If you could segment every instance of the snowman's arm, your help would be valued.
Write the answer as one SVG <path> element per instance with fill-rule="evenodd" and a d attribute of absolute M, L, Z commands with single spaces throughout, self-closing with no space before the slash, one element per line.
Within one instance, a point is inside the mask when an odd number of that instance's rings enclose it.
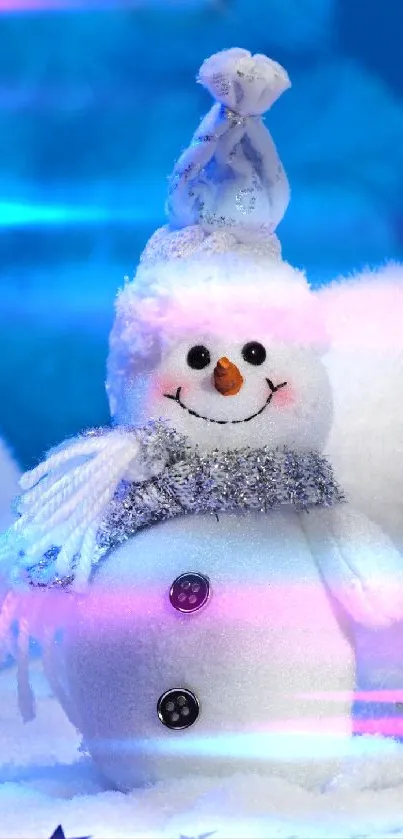
<path fill-rule="evenodd" d="M 333 422 L 325 453 L 331 463 L 341 485 L 353 504 L 371 518 L 375 519 L 403 550 L 403 425 L 401 408 L 403 401 L 403 335 L 402 322 L 403 300 L 403 264 L 388 264 L 373 271 L 365 270 L 360 274 L 340 279 L 319 289 L 317 295 L 324 317 L 329 340 L 329 348 L 323 359 L 331 383 L 333 396 Z"/>
<path fill-rule="evenodd" d="M 21 476 L 20 485 L 24 492 L 17 503 L 20 516 L 9 531 L 5 541 L 5 554 L 13 548 L 17 556 L 22 550 L 24 567 L 33 567 L 49 549 L 56 547 L 60 549 L 55 564 L 55 569 L 59 576 L 71 574 L 73 560 L 78 557 L 75 579 L 78 585 L 88 579 L 97 545 L 96 537 L 100 522 L 121 481 L 142 481 L 159 472 L 164 466 L 163 459 L 152 463 L 149 458 L 144 458 L 143 446 L 135 432 L 121 428 L 90 433 L 71 440 L 52 452 L 39 466 Z"/>
<path fill-rule="evenodd" d="M 355 621 L 369 627 L 386 627 L 403 618 L 403 558 L 392 542 L 378 526 L 347 504 L 331 508 L 314 510 L 303 518 L 303 526 L 323 577 L 332 594 L 341 604 Z"/>

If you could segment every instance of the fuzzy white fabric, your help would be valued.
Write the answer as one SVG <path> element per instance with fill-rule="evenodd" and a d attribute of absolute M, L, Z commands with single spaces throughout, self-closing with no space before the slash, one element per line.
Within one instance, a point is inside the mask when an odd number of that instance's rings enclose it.
<path fill-rule="evenodd" d="M 330 378 L 333 391 L 334 419 L 326 450 L 336 474 L 352 503 L 381 525 L 393 538 L 399 547 L 403 548 L 403 338 L 402 322 L 403 302 L 403 265 L 391 264 L 373 272 L 367 271 L 358 275 L 339 280 L 318 293 L 323 304 L 332 347 L 324 359 Z"/>
<path fill-rule="evenodd" d="M 96 839 L 189 839 L 211 834 L 211 839 L 319 839 L 331 839 L 400 839 L 403 835 L 403 747 L 392 741 L 376 737 L 358 738 L 354 743 L 344 774 L 333 788 L 326 791 L 306 790 L 283 779 L 264 777 L 256 773 L 237 773 L 229 780 L 206 777 L 174 779 L 127 794 L 106 790 L 92 763 L 79 753 L 80 739 L 53 698 L 41 672 L 40 663 L 34 665 L 35 686 L 38 699 L 38 715 L 36 721 L 25 726 L 19 717 L 15 701 L 15 674 L 13 670 L 0 671 L 0 839 L 19 839 L 28 835 L 33 839 L 43 839 L 50 836 L 58 824 L 62 823 L 66 837 L 92 836 Z"/>
<path fill-rule="evenodd" d="M 281 245 L 277 236 L 273 233 L 252 243 L 244 243 L 238 240 L 234 234 L 226 229 L 219 230 L 207 233 L 198 225 L 191 225 L 183 229 L 173 230 L 168 224 L 157 230 L 150 238 L 141 256 L 140 263 L 148 266 L 162 263 L 172 259 L 176 260 L 185 259 L 197 255 L 202 257 L 208 254 L 236 253 L 244 255 L 253 253 L 257 256 L 264 256 L 279 260 L 281 256 Z"/>
<path fill-rule="evenodd" d="M 171 260 L 164 264 L 140 266 L 133 281 L 127 282 L 117 297 L 115 322 L 111 333 L 108 363 L 107 388 L 112 418 L 119 422 L 132 422 L 139 417 L 139 410 L 143 405 L 144 376 L 158 367 L 162 354 L 183 340 L 192 341 L 213 334 L 225 341 L 237 340 L 241 348 L 242 342 L 263 339 L 267 342 L 277 341 L 311 347 L 321 352 L 327 345 L 327 337 L 323 322 L 320 303 L 310 291 L 305 275 L 285 262 L 234 252 L 218 255 L 198 255 L 188 259 Z M 245 290 L 245 279 L 248 275 L 254 278 Z"/>
<path fill-rule="evenodd" d="M 208 90 L 217 102 L 201 123 L 188 149 L 184 151 L 176 164 L 170 181 L 167 207 L 169 220 L 173 229 L 180 229 L 198 223 L 206 232 L 214 232 L 223 228 L 233 233 L 240 242 L 253 242 L 273 233 L 284 214 L 289 202 L 289 185 L 275 146 L 261 116 L 290 85 L 287 73 L 279 64 L 263 55 L 253 55 L 244 49 L 235 48 L 217 53 L 204 62 L 199 73 L 198 81 Z"/>
<path fill-rule="evenodd" d="M 303 520 L 304 526 L 311 548 L 324 579 L 333 595 L 342 605 L 355 622 L 373 629 L 387 627 L 399 622 L 403 619 L 403 558 L 390 539 L 380 528 L 361 513 L 353 509 L 349 504 L 337 505 L 333 508 L 319 508 Z"/>
<path fill-rule="evenodd" d="M 286 72 L 278 63 L 261 54 L 253 55 L 245 49 L 233 48 L 215 54 L 204 61 L 199 72 L 198 80 L 210 93 L 215 100 L 226 107 L 239 116 L 244 117 L 260 116 L 266 112 L 286 89 L 290 87 L 290 81 Z"/>

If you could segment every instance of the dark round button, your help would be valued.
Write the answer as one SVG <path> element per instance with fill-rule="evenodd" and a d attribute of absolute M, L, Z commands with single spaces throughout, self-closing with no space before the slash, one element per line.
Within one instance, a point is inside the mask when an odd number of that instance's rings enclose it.
<path fill-rule="evenodd" d="M 169 594 L 169 598 L 172 605 L 176 610 L 186 613 L 190 613 L 199 609 L 207 602 L 210 592 L 210 584 L 208 578 L 197 572 L 189 572 L 183 574 L 176 578 L 171 587 Z"/>
<path fill-rule="evenodd" d="M 196 696 L 190 691 L 186 689 L 177 688 L 166 692 L 158 699 L 157 710 L 158 716 L 161 722 L 170 729 L 179 730 L 189 727 L 196 721 L 199 715 L 199 703 Z"/>

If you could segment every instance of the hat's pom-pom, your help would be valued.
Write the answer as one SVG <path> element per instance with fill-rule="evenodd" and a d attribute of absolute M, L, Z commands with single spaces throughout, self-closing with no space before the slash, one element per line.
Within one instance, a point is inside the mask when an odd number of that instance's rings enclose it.
<path fill-rule="evenodd" d="M 199 72 L 198 81 L 209 91 L 216 101 L 242 117 L 259 116 L 265 113 L 285 90 L 289 88 L 291 84 L 288 74 L 280 64 L 263 55 L 257 54 L 253 56 L 249 51 L 238 48 L 222 51 L 208 58 L 203 64 Z"/>

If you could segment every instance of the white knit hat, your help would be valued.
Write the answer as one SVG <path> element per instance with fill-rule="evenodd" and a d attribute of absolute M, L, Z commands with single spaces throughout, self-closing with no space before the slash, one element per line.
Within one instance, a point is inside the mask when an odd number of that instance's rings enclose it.
<path fill-rule="evenodd" d="M 310 292 L 304 275 L 281 260 L 281 247 L 275 231 L 287 208 L 290 198 L 288 181 L 271 136 L 261 117 L 290 85 L 288 74 L 278 63 L 262 55 L 253 56 L 244 49 L 231 49 L 212 56 L 201 67 L 198 80 L 213 96 L 216 102 L 201 123 L 189 146 L 179 158 L 170 180 L 167 206 L 168 224 L 156 231 L 145 248 L 134 280 L 126 283 L 117 300 L 117 315 L 110 339 L 107 386 L 112 416 L 119 420 L 128 387 L 135 377 L 153 368 L 157 364 L 163 343 L 197 327 L 220 329 L 225 299 L 225 321 L 234 330 L 237 321 L 244 323 L 249 308 L 252 320 L 260 319 L 267 328 L 276 326 L 272 337 L 278 337 L 279 327 L 286 339 L 323 341 L 322 327 L 316 313 L 316 302 Z"/>

